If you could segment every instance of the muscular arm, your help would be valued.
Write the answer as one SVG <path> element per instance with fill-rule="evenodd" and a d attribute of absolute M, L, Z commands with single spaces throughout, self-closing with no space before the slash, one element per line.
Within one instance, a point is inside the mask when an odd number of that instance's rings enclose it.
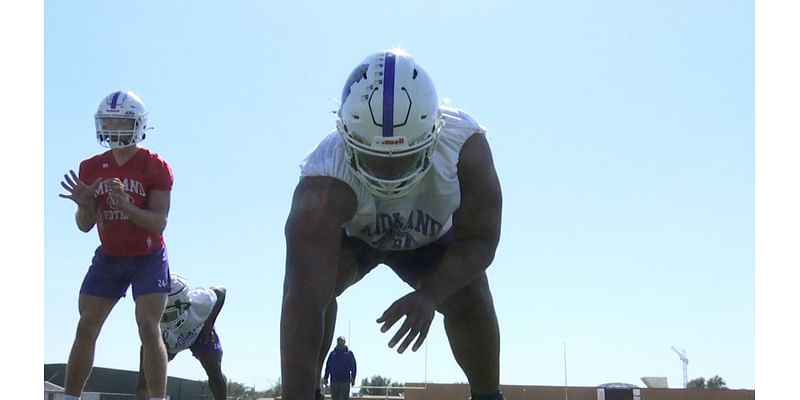
<path fill-rule="evenodd" d="M 220 285 L 215 287 L 211 288 L 217 295 L 217 300 L 214 304 L 208 316 L 204 322 L 201 331 L 196 340 L 203 342 L 209 341 L 212 337 L 211 333 L 217 318 L 224 304 L 226 296 L 226 289 Z"/>
<path fill-rule="evenodd" d="M 204 323 L 204 329 L 211 329 L 214 325 L 217 318 L 224 304 L 226 296 L 226 290 L 223 286 L 219 286 L 211 288 L 217 294 L 217 300 L 214 305 L 208 317 Z"/>
<path fill-rule="evenodd" d="M 83 232 L 89 232 L 94 226 L 96 222 L 96 204 L 92 203 L 92 206 L 87 206 L 79 205 L 75 215 L 75 219 L 77 227 Z"/>
<path fill-rule="evenodd" d="M 286 263 L 280 331 L 282 379 L 284 399 L 312 398 L 319 379 L 317 367 L 319 352 L 323 339 L 325 310 L 334 296 L 337 268 L 341 242 L 342 224 L 351 219 L 355 212 L 357 204 L 355 194 L 344 182 L 328 177 L 306 177 L 300 181 L 295 191 L 289 216 L 285 225 L 286 247 Z"/>
<path fill-rule="evenodd" d="M 499 239 L 501 227 L 502 198 L 500 186 L 494 166 L 491 151 L 484 135 L 476 134 L 468 139 L 461 151 L 458 167 L 458 175 L 461 188 L 461 205 L 454 215 L 454 231 L 456 240 L 443 257 L 440 265 L 429 274 L 421 279 L 417 287 L 417 292 L 428 298 L 437 306 L 479 276 L 492 262 Z"/>
<path fill-rule="evenodd" d="M 165 229 L 170 205 L 170 191 L 152 190 L 148 194 L 148 203 L 147 208 L 140 208 L 126 201 L 119 201 L 120 207 L 129 217 L 132 222 L 142 229 L 151 232 L 161 233 Z"/>
<path fill-rule="evenodd" d="M 294 194 L 291 210 L 285 226 L 285 232 L 287 248 L 286 271 L 284 286 L 284 299 L 299 295 L 303 298 L 312 300 L 318 297 L 328 300 L 333 294 L 337 260 L 341 239 L 342 225 L 354 215 L 356 207 L 355 195 L 346 184 L 334 178 L 322 177 L 305 177 L 298 185 Z"/>

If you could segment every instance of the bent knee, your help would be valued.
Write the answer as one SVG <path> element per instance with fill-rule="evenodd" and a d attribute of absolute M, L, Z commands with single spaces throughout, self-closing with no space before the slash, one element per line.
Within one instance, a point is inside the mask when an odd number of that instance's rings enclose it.
<path fill-rule="evenodd" d="M 139 335 L 142 340 L 143 344 L 147 341 L 157 340 L 160 341 L 161 339 L 161 331 L 159 326 L 157 322 L 149 321 L 139 321 L 138 324 Z"/>
<path fill-rule="evenodd" d="M 82 338 L 96 338 L 100 330 L 101 326 L 103 322 L 103 318 L 99 316 L 89 315 L 81 315 L 78 323 L 76 335 Z"/>

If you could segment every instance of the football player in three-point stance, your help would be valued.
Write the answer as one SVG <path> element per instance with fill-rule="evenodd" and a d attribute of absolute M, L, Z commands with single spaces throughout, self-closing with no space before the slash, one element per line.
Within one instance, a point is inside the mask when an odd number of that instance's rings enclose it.
<path fill-rule="evenodd" d="M 207 374 L 209 387 L 215 400 L 225 400 L 227 395 L 227 380 L 221 369 L 221 362 L 223 353 L 220 341 L 214 326 L 217 318 L 224 304 L 227 290 L 221 286 L 206 288 L 201 287 L 190 289 L 187 280 L 183 276 L 173 273 L 171 277 L 171 291 L 168 297 L 167 305 L 161 318 L 161 327 L 162 337 L 167 349 L 169 362 L 181 351 L 189 349 L 194 357 L 198 359 Z M 148 387 L 145 375 L 142 370 L 142 361 L 140 356 L 140 368 L 136 392 L 136 400 L 146 400 Z"/>
<path fill-rule="evenodd" d="M 338 112 L 337 129 L 324 138 L 301 164 L 301 180 L 296 187 L 285 229 L 287 252 L 280 331 L 283 400 L 311 400 L 319 384 L 322 365 L 333 336 L 338 296 L 379 264 L 385 264 L 414 289 L 390 305 L 377 320 L 383 333 L 402 321 L 387 345 L 402 353 L 410 346 L 415 352 L 423 344 L 436 311 L 444 315 L 444 326 L 455 358 L 468 379 L 473 400 L 502 400 L 499 388 L 499 330 L 486 270 L 493 260 L 500 236 L 502 200 L 501 191 L 484 128 L 462 110 L 441 105 L 430 77 L 405 51 L 394 49 L 371 54 L 354 69 L 345 83 Z"/>

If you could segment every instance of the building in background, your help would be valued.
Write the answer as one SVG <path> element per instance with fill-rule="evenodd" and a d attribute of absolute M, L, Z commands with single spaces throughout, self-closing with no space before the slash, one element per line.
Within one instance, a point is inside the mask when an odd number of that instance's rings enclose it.
<path fill-rule="evenodd" d="M 136 389 L 137 377 L 137 371 L 132 371 L 98 367 L 94 367 L 88 379 L 81 400 L 132 400 Z M 205 382 L 173 377 L 168 377 L 166 395 L 171 400 L 185 400 L 208 399 L 213 398 Z M 44 364 L 45 400 L 60 400 L 59 393 L 63 396 L 63 388 L 60 388 L 64 384 L 66 364 Z M 48 398 L 48 383 L 54 387 L 58 387 L 61 391 L 51 391 L 52 398 Z"/>

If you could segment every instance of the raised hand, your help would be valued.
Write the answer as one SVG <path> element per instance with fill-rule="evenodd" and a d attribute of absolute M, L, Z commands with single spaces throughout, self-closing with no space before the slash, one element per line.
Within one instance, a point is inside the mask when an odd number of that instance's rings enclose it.
<path fill-rule="evenodd" d="M 405 335 L 405 338 L 397 349 L 398 353 L 403 353 L 415 338 L 417 339 L 412 348 L 412 351 L 417 351 L 424 341 L 427 335 L 435 313 L 435 304 L 426 297 L 417 292 L 412 292 L 395 301 L 375 322 L 384 324 L 381 327 L 381 332 L 387 332 L 401 317 L 405 316 L 405 320 L 388 344 L 392 349 Z"/>
<path fill-rule="evenodd" d="M 81 182 L 76 173 L 72 170 L 70 170 L 69 175 L 65 174 L 64 179 L 61 183 L 62 187 L 70 193 L 66 194 L 59 194 L 59 197 L 70 199 L 74 201 L 79 206 L 89 208 L 94 208 L 94 194 L 96 189 L 102 180 L 103 179 L 98 177 L 90 186 L 82 182 Z"/>

